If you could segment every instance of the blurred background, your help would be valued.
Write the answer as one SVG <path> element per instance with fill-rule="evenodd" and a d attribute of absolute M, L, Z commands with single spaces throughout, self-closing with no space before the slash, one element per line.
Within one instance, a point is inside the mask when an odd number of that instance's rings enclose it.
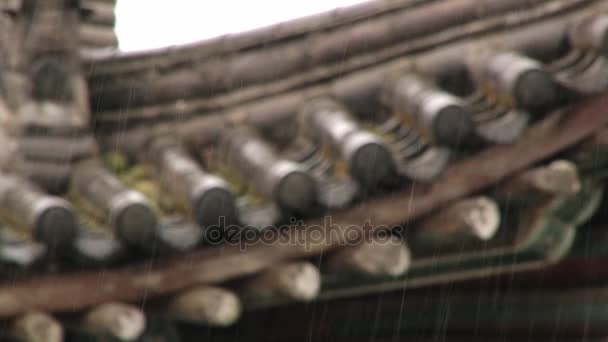
<path fill-rule="evenodd" d="M 191 0 L 175 0 L 171 1 L 161 0 L 125 0 L 117 2 L 116 12 L 117 18 L 116 28 L 121 51 L 129 51 L 151 49 L 172 45 L 189 43 L 219 36 L 224 34 L 241 32 L 337 8 L 364 2 L 364 0 L 319 0 L 297 1 L 265 0 L 256 1 L 240 0 L 209 1 Z"/>

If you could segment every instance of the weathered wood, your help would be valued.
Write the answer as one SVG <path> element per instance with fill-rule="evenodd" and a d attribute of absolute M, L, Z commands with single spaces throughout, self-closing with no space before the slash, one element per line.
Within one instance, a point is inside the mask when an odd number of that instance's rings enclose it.
<path fill-rule="evenodd" d="M 216 283 L 256 273 L 278 263 L 295 258 L 308 257 L 337 248 L 343 241 L 343 237 L 332 244 L 288 244 L 246 245 L 247 249 L 243 251 L 241 246 L 213 248 L 155 261 L 121 267 L 102 272 L 92 271 L 36 276 L 3 284 L 0 288 L 0 317 L 13 316 L 35 308 L 54 311 L 72 311 L 111 301 L 138 301 L 150 296 L 165 294 L 186 289 L 195 285 Z M 454 164 L 431 186 L 407 187 L 389 196 L 371 200 L 351 209 L 335 213 L 332 217 L 333 226 L 339 234 L 346 227 L 355 227 L 368 220 L 374 226 L 390 226 L 416 219 L 449 202 L 480 191 L 590 136 L 608 124 L 604 110 L 608 105 L 608 93 L 582 102 L 570 110 L 554 113 L 532 127 L 529 133 L 513 145 L 495 146 Z M 323 225 L 322 221 L 306 222 L 310 225 Z"/>
<path fill-rule="evenodd" d="M 376 239 L 364 242 L 359 245 L 346 247 L 339 250 L 328 257 L 326 265 L 329 271 L 333 273 L 350 273 L 361 276 L 399 276 L 404 274 L 409 267 L 411 259 L 410 253 L 405 243 L 401 239 L 395 238 L 388 237 L 381 239 Z"/>
<path fill-rule="evenodd" d="M 240 291 L 245 300 L 268 299 L 275 299 L 279 298 L 300 301 L 309 301 L 315 298 L 319 294 L 321 283 L 321 276 L 317 267 L 310 263 L 306 262 L 292 262 L 272 266 L 262 272 L 241 286 Z"/>
<path fill-rule="evenodd" d="M 469 242 L 478 242 L 490 240 L 497 233 L 501 219 L 500 211 L 496 202 L 490 198 L 482 196 L 472 198 L 460 200 L 449 205 L 438 212 L 420 222 L 417 228 L 414 244 L 427 247 L 447 245 L 460 246 L 464 243 Z"/>
<path fill-rule="evenodd" d="M 47 314 L 42 312 L 32 311 L 33 312 L 28 312 L 16 318 L 14 322 L 13 321 L 12 333 L 18 340 L 32 342 L 63 342 L 64 333 L 62 325 L 52 317 Z"/>
<path fill-rule="evenodd" d="M 531 8 L 529 0 L 520 0 L 501 3 L 494 1 L 459 0 L 434 3 L 419 8 L 397 11 L 379 20 L 368 20 L 337 30 L 308 35 L 292 40 L 275 44 L 265 44 L 262 48 L 243 51 L 233 56 L 215 55 L 203 60 L 198 59 L 177 63 L 172 60 L 178 52 L 167 53 L 169 61 L 157 61 L 152 67 L 140 68 L 147 64 L 141 59 L 139 69 L 130 68 L 119 73 L 106 72 L 103 65 L 98 65 L 93 69 L 95 74 L 90 77 L 92 101 L 95 108 L 102 110 L 116 110 L 126 105 L 137 106 L 171 102 L 178 98 L 191 98 L 220 93 L 236 88 L 243 88 L 261 83 L 284 79 L 295 74 L 307 74 L 307 84 L 316 78 L 309 71 L 332 67 L 334 76 L 375 64 L 382 51 L 387 53 L 383 60 L 395 58 L 413 50 L 389 52 L 406 41 L 410 43 L 432 37 L 425 48 L 419 46 L 417 50 L 436 46 L 442 35 L 451 34 L 450 41 L 471 36 L 465 24 L 474 22 L 475 29 L 483 31 L 511 24 L 512 18 L 524 21 L 542 13 L 540 17 L 589 4 L 589 1 L 571 0 L 539 0 Z M 367 58 L 365 62 L 345 64 L 345 61 L 361 60 Z M 485 29 L 481 22 L 489 24 Z M 522 8 L 529 9 L 523 13 Z"/>
<path fill-rule="evenodd" d="M 86 313 L 80 326 L 96 335 L 114 338 L 121 341 L 136 341 L 142 334 L 146 325 L 145 314 L 138 308 L 128 305 L 120 303 L 105 303 L 93 308 Z"/>
<path fill-rule="evenodd" d="M 236 294 L 226 289 L 211 287 L 196 287 L 175 295 L 166 306 L 165 314 L 171 318 L 181 321 L 210 326 L 219 326 L 221 327 L 230 325 L 237 321 L 240 316 L 242 310 L 240 301 Z"/>
<path fill-rule="evenodd" d="M 577 193 L 581 188 L 581 181 L 579 177 L 576 164 L 566 160 L 556 160 L 547 165 L 539 167 L 526 171 L 510 180 L 501 186 L 499 192 L 504 195 L 521 194 L 535 192 L 539 192 L 551 195 L 570 194 Z"/>

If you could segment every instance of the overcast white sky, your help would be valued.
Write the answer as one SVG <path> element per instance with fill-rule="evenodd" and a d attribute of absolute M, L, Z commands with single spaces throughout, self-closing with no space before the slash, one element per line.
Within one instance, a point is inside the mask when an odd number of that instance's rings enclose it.
<path fill-rule="evenodd" d="M 269 25 L 275 23 L 358 3 L 365 0 L 119 0 L 117 7 L 117 23 L 116 28 L 119 38 L 121 50 L 127 51 L 147 49 L 186 43 L 218 36 L 223 34 L 239 32 Z"/>

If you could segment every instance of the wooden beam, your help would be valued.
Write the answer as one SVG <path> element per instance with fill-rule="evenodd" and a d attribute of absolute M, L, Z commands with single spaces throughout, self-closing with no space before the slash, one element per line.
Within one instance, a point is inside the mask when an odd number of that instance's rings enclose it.
<path fill-rule="evenodd" d="M 200 324 L 208 326 L 217 326 L 222 327 L 230 325 L 236 322 L 240 316 L 242 309 L 240 300 L 236 294 L 228 290 L 222 288 L 201 286 L 190 289 L 176 295 L 169 302 L 163 312 L 167 316 L 178 321 Z"/>
<path fill-rule="evenodd" d="M 146 326 L 145 314 L 139 308 L 126 304 L 110 302 L 102 304 L 93 308 L 86 313 L 81 323 L 81 328 L 95 335 L 103 338 L 107 337 L 114 338 L 121 341 L 134 341 L 142 335 Z"/>

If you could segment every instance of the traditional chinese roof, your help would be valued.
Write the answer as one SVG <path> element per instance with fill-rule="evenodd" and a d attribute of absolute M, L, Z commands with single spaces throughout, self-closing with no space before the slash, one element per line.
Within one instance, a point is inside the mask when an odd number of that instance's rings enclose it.
<path fill-rule="evenodd" d="M 34 334 L 29 327 L 39 321 L 47 322 L 46 340 L 61 340 L 63 327 L 81 326 L 85 334 L 108 334 L 132 341 L 142 332 L 145 316 L 162 314 L 164 322 L 185 321 L 220 327 L 237 321 L 240 312 L 288 303 L 345 298 L 548 268 L 569 257 L 579 229 L 593 219 L 602 203 L 605 164 L 607 160 L 608 16 L 606 2 L 586 0 L 482 1 L 477 0 L 425 1 L 375 1 L 253 31 L 189 45 L 129 54 L 115 50 L 113 0 L 25 0 L 7 2 L 0 13 L 1 74 L 0 137 L 7 147 L 0 154 L 0 262 L 5 279 L 0 285 L 0 317 L 14 319 L 14 335 Z M 125 314 L 125 326 L 113 329 L 107 319 Z"/>

